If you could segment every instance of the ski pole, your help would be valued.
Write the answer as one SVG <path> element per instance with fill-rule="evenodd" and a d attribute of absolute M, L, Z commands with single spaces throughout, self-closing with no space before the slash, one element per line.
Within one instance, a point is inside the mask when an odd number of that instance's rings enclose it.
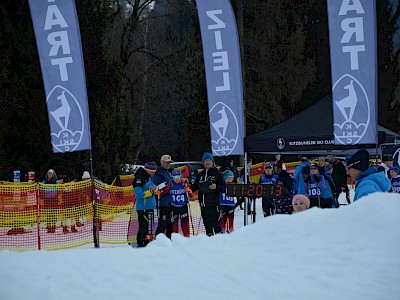
<path fill-rule="evenodd" d="M 188 206 L 190 219 L 192 230 L 192 234 L 195 235 L 194 231 L 194 227 L 193 223 L 191 210 L 190 205 L 190 201 L 189 199 Z"/>
<path fill-rule="evenodd" d="M 193 223 L 191 210 L 190 205 L 190 197 L 189 197 L 191 193 L 191 192 L 188 182 L 186 181 L 185 185 L 185 189 L 188 199 L 188 205 L 190 220 L 192 229 L 192 233 L 194 236 L 194 228 Z M 193 198 L 193 193 L 192 196 Z"/>

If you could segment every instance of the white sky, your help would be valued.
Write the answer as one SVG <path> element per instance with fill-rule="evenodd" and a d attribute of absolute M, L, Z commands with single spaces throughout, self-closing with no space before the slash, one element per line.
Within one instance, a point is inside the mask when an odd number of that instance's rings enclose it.
<path fill-rule="evenodd" d="M 379 193 L 366 197 L 349 206 L 342 206 L 338 209 L 313 209 L 293 215 L 276 215 L 265 219 L 258 216 L 257 223 L 237 229 L 234 233 L 211 237 L 199 236 L 187 239 L 179 235 L 174 235 L 171 241 L 161 235 L 146 248 L 134 249 L 126 245 L 111 248 L 91 249 L 77 249 L 58 251 L 0 252 L 0 300 L 55 299 L 94 299 L 98 300 L 127 299 L 294 299 L 364 299 L 400 299 L 400 194 Z M 235 224 L 242 224 L 242 219 L 238 215 Z"/>

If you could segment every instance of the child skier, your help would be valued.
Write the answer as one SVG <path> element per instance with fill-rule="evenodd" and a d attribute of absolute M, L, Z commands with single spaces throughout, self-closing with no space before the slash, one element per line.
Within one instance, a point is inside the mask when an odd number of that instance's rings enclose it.
<path fill-rule="evenodd" d="M 274 174 L 273 167 L 272 163 L 268 162 L 265 165 L 264 174 L 261 175 L 259 181 L 260 184 L 267 184 L 276 185 L 278 180 L 278 175 Z M 276 209 L 275 200 L 277 200 L 273 197 L 265 197 L 265 195 L 262 199 L 262 206 L 264 217 L 266 217 L 276 213 Z"/>
<path fill-rule="evenodd" d="M 157 166 L 153 163 L 147 162 L 144 167 L 140 167 L 136 172 L 132 183 L 134 190 L 136 198 L 136 208 L 138 217 L 139 225 L 139 229 L 137 235 L 137 247 L 144 247 L 154 238 L 153 233 L 154 211 L 156 207 L 156 202 L 155 198 L 156 186 L 152 181 L 152 177 L 157 168 Z"/>
<path fill-rule="evenodd" d="M 400 193 L 400 174 L 399 176 L 400 168 L 397 166 L 391 166 L 389 170 L 390 170 L 391 181 L 392 187 L 394 192 L 399 193 Z"/>
<path fill-rule="evenodd" d="M 236 207 L 235 205 L 235 201 L 234 197 L 228 197 L 225 192 L 226 191 L 222 191 L 220 195 L 220 222 L 221 228 L 223 233 L 230 233 L 234 231 L 234 211 Z M 234 175 L 232 171 L 227 170 L 222 173 L 225 184 L 229 184 L 233 182 L 234 178 Z"/>
<path fill-rule="evenodd" d="M 175 169 L 172 173 L 172 180 L 170 189 L 171 201 L 171 211 L 172 233 L 179 233 L 179 219 L 180 221 L 182 230 L 185 237 L 189 237 L 190 235 L 189 225 L 188 206 L 188 193 L 191 198 L 193 196 L 191 191 L 188 187 L 187 183 L 181 179 L 181 171 Z"/>

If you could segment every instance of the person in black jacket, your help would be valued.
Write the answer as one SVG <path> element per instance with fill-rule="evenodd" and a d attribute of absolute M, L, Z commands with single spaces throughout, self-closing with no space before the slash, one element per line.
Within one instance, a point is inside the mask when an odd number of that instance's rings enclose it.
<path fill-rule="evenodd" d="M 385 176 L 390 180 L 391 179 L 390 172 L 390 167 L 394 166 L 393 165 L 393 159 L 392 155 L 388 154 L 384 154 L 382 158 L 382 163 L 377 167 L 378 172 L 384 172 Z"/>
<path fill-rule="evenodd" d="M 198 194 L 199 203 L 201 208 L 201 214 L 206 231 L 206 235 L 210 236 L 222 232 L 219 221 L 220 210 L 219 203 L 219 196 L 221 192 L 225 190 L 225 184 L 222 175 L 214 165 L 214 159 L 211 153 L 205 152 L 202 157 L 204 168 L 196 177 L 194 184 L 192 186 L 192 191 L 199 191 Z"/>
<path fill-rule="evenodd" d="M 154 175 L 152 179 L 154 184 L 159 187 L 164 185 L 164 187 L 158 190 L 158 208 L 159 212 L 158 217 L 158 225 L 156 231 L 156 236 L 160 233 L 164 233 L 168 238 L 171 238 L 172 231 L 171 212 L 171 201 L 170 188 L 172 177 L 170 165 L 173 161 L 170 155 L 166 154 L 161 157 L 160 161 L 160 165 Z"/>
<path fill-rule="evenodd" d="M 348 190 L 347 181 L 347 173 L 346 169 L 343 164 L 340 160 L 335 158 L 336 157 L 332 155 L 328 155 L 328 159 L 333 168 L 332 176 L 336 189 L 336 200 L 338 201 L 339 196 L 341 192 L 345 192 L 345 194 Z"/>
<path fill-rule="evenodd" d="M 275 161 L 274 168 L 275 174 L 279 175 L 278 176 L 277 184 L 284 186 L 283 187 L 284 197 L 278 201 L 277 206 L 277 213 L 280 214 L 291 214 L 292 212 L 292 201 L 293 187 L 293 183 L 292 179 L 288 173 L 284 170 L 283 169 L 283 165 L 281 161 Z"/>

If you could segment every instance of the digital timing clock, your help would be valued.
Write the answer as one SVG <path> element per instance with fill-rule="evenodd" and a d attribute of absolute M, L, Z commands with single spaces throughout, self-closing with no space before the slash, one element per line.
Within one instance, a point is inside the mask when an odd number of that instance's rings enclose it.
<path fill-rule="evenodd" d="M 284 198 L 283 185 L 261 184 L 226 184 L 226 192 L 227 196 L 232 197 L 242 197 L 257 198 L 261 197 L 278 198 Z"/>

